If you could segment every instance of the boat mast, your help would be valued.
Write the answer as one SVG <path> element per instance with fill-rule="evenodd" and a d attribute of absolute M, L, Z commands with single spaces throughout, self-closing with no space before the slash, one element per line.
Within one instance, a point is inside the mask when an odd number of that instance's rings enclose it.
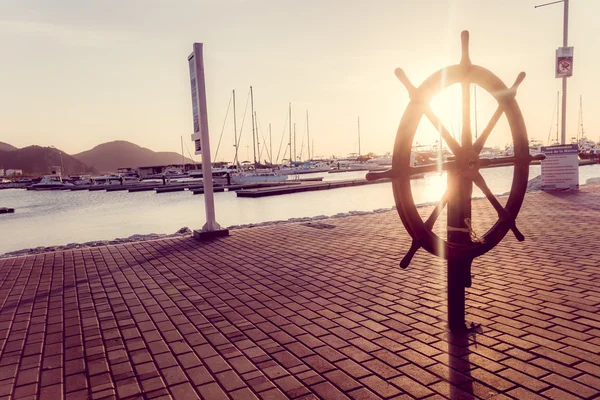
<path fill-rule="evenodd" d="M 256 125 L 256 144 L 258 157 L 258 161 L 260 164 L 261 155 L 260 138 L 258 127 L 257 113 L 255 111 L 254 113 L 254 118 Z"/>
<path fill-rule="evenodd" d="M 358 155 L 360 158 L 361 152 L 360 133 L 360 117 L 358 117 Z"/>
<path fill-rule="evenodd" d="M 234 164 L 237 166 L 239 164 L 238 157 L 238 151 L 237 134 L 237 130 L 236 109 L 235 90 L 233 90 L 233 114 L 234 134 L 234 143 L 235 151 Z"/>
<path fill-rule="evenodd" d="M 308 158 L 309 162 L 311 160 L 310 145 L 310 138 L 309 127 L 308 110 L 306 112 L 306 118 L 307 136 L 307 144 Z"/>
<path fill-rule="evenodd" d="M 297 159 L 296 150 L 297 150 L 296 139 L 296 123 L 294 123 L 293 126 L 293 138 L 294 150 L 293 154 L 294 158 L 294 163 Z"/>
<path fill-rule="evenodd" d="M 288 142 L 289 148 L 289 158 L 290 164 L 291 166 L 292 158 L 292 125 L 291 118 L 292 120 L 291 101 L 289 104 L 289 144 Z"/>
<path fill-rule="evenodd" d="M 254 165 L 256 169 L 257 160 L 256 158 L 255 129 L 255 115 L 254 111 L 253 94 L 253 90 L 251 85 L 250 87 L 251 103 L 252 123 L 252 132 L 253 136 L 252 139 L 253 145 L 253 149 Z"/>
<path fill-rule="evenodd" d="M 185 168 L 184 155 L 183 136 L 181 136 L 181 147 L 182 163 L 183 172 L 185 172 Z"/>
<path fill-rule="evenodd" d="M 580 120 L 581 138 L 582 140 L 585 136 L 584 131 L 583 120 L 583 116 L 582 101 L 582 97 L 580 94 L 580 117 L 579 115 Z"/>
<path fill-rule="evenodd" d="M 270 152 L 269 156 L 270 164 L 274 164 L 272 162 L 273 149 L 272 148 L 272 138 L 271 127 L 271 123 L 269 123 L 269 138 Z"/>

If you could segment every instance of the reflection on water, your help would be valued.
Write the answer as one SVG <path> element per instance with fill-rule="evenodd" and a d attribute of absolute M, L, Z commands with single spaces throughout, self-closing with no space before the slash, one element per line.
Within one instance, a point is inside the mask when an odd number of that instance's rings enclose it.
<path fill-rule="evenodd" d="M 137 234 L 160 233 L 173 233 L 184 225 L 196 230 L 204 225 L 204 207 L 203 196 L 184 192 L 158 194 L 151 192 L 59 191 L 38 191 L 12 190 L 0 190 L 0 207 L 15 207 L 16 213 L 0 215 L 3 237 L 0 243 L 0 253 L 33 247 L 112 239 Z M 370 211 L 381 208 L 389 208 L 395 205 L 390 183 L 379 184 L 261 198 L 237 198 L 235 193 L 215 193 L 217 220 L 221 225 L 226 226 L 322 215 L 334 215 L 338 213 L 352 211 Z M 416 204 L 439 201 L 446 187 L 446 174 L 430 173 L 425 178 L 411 181 L 413 197 Z M 504 167 L 481 170 L 492 192 L 499 194 L 509 191 L 512 180 L 512 167 Z M 364 178 L 365 172 L 354 172 L 337 174 L 315 174 L 325 177 L 326 181 Z M 600 165 L 580 167 L 580 182 L 584 183 L 588 178 L 600 176 Z M 540 174 L 540 166 L 531 166 L 530 178 Z M 473 196 L 482 196 L 481 192 L 475 187 Z"/>

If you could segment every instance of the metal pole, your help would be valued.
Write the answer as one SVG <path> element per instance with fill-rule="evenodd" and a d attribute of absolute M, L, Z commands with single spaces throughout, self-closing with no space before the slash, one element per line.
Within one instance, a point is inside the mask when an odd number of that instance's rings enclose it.
<path fill-rule="evenodd" d="M 449 242 L 464 244 L 471 244 L 470 226 L 468 222 L 471 218 L 471 201 L 473 185 L 472 181 L 462 175 L 459 169 L 448 171 L 448 188 L 456 188 L 448 203 L 448 227 L 447 238 Z M 449 329 L 453 332 L 461 332 L 466 329 L 465 318 L 465 288 L 470 286 L 470 275 L 472 259 L 465 258 L 448 259 L 447 278 L 448 316 Z M 462 125 L 461 144 L 463 148 L 470 148 L 472 144 L 470 91 L 468 83 L 462 83 Z"/>
<path fill-rule="evenodd" d="M 212 168 L 210 152 L 210 146 L 207 116 L 207 107 L 205 83 L 203 56 L 203 43 L 194 43 L 194 56 L 198 58 L 195 60 L 197 67 L 197 71 L 196 90 L 198 101 L 201 141 L 202 163 L 205 207 L 206 215 L 206 222 L 202 229 L 203 232 L 210 231 L 220 230 L 221 228 L 217 222 L 215 216 L 214 196 L 213 185 Z"/>
<path fill-rule="evenodd" d="M 254 163 L 255 169 L 257 164 L 256 155 L 255 132 L 255 115 L 254 111 L 253 94 L 252 86 L 250 86 L 251 102 L 252 123 L 252 131 L 253 137 L 252 136 L 253 147 L 253 151 Z"/>
<path fill-rule="evenodd" d="M 566 144 L 566 123 L 567 101 L 567 77 L 562 77 L 562 113 L 561 136 L 561 144 Z M 569 4 L 569 0 L 564 0 L 564 11 L 563 34 L 563 47 L 568 47 L 568 20 Z"/>
<path fill-rule="evenodd" d="M 237 130 L 236 109 L 235 90 L 233 90 L 233 112 L 234 116 L 233 120 L 234 126 L 234 143 L 235 151 L 234 164 L 237 166 L 239 164 L 238 157 L 238 151 L 237 134 Z"/>

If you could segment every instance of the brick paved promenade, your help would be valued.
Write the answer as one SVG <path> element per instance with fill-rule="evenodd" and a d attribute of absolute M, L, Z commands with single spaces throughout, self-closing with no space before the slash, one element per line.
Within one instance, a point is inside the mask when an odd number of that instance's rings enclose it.
<path fill-rule="evenodd" d="M 528 194 L 518 224 L 528 241 L 519 243 L 509 235 L 498 248 L 475 261 L 473 287 L 468 292 L 468 319 L 483 324 L 479 332 L 467 337 L 451 337 L 445 331 L 445 264 L 420 251 L 407 271 L 396 266 L 410 243 L 396 212 L 324 220 L 325 227 L 289 224 L 232 231 L 232 236 L 210 243 L 198 243 L 190 239 L 161 240 L 0 260 L 0 398 L 82 399 L 131 398 L 219 399 L 342 398 L 453 399 L 488 398 L 542 399 L 600 398 L 600 187 L 585 187 L 580 193 Z M 487 201 L 473 203 L 477 231 L 496 220 Z"/>

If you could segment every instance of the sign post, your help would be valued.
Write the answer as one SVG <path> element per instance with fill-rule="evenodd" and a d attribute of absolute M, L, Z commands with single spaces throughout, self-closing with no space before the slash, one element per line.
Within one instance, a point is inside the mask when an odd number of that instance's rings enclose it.
<path fill-rule="evenodd" d="M 542 162 L 542 184 L 541 188 L 545 191 L 564 190 L 579 190 L 579 175 L 578 144 L 570 144 L 568 145 L 562 145 L 541 147 L 541 151 L 546 157 Z"/>
<path fill-rule="evenodd" d="M 201 154 L 202 160 L 203 179 L 206 219 L 206 223 L 201 230 L 194 230 L 194 238 L 201 240 L 222 236 L 227 236 L 229 233 L 227 229 L 222 229 L 220 225 L 216 222 L 214 202 L 214 196 L 208 127 L 205 83 L 203 59 L 203 43 L 194 43 L 193 47 L 193 51 L 188 58 L 190 74 L 192 101 L 193 121 L 194 133 L 190 136 L 195 145 L 195 154 Z"/>

